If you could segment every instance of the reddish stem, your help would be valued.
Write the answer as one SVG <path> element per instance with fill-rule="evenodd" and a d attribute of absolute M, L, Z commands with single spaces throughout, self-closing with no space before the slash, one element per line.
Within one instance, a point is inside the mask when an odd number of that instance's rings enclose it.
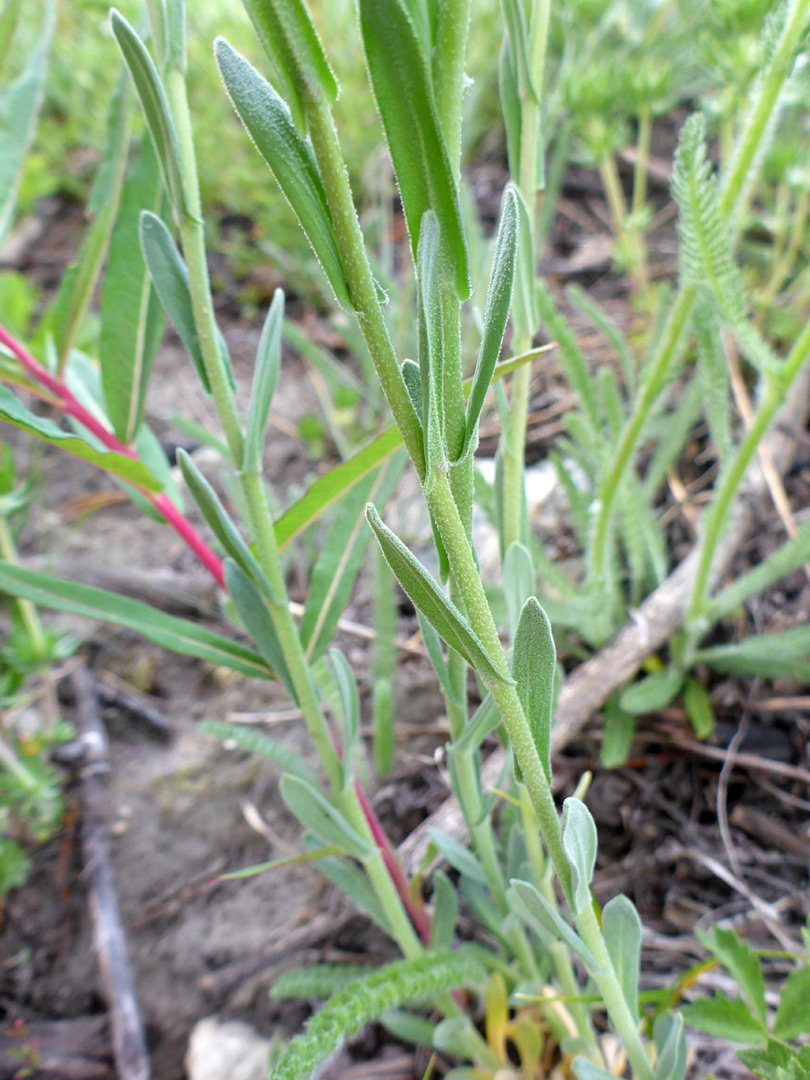
<path fill-rule="evenodd" d="M 10 350 L 27 372 L 56 398 L 55 404 L 66 414 L 81 424 L 97 438 L 107 449 L 135 460 L 139 460 L 137 453 L 122 442 L 106 428 L 81 404 L 62 379 L 53 375 L 0 324 L 0 342 Z M 174 505 L 165 493 L 158 495 L 137 485 L 132 485 L 137 487 L 191 549 L 221 587 L 225 588 L 224 575 L 221 561 L 188 520 Z"/>

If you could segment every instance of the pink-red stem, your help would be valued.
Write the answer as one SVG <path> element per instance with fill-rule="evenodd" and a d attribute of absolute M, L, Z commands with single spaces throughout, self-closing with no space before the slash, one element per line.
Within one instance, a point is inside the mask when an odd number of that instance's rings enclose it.
<path fill-rule="evenodd" d="M 70 390 L 62 378 L 53 375 L 0 324 L 0 342 L 10 350 L 30 376 L 53 395 L 59 408 L 67 415 L 81 424 L 109 450 L 139 461 L 136 451 L 124 444 L 86 409 Z M 165 493 L 158 495 L 135 484 L 138 488 L 191 549 L 215 579 L 220 587 L 225 587 L 222 562 L 187 519 L 174 505 Z"/>

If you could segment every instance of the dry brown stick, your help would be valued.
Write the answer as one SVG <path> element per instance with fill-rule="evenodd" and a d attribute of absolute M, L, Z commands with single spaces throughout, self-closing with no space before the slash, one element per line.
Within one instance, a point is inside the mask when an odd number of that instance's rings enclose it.
<path fill-rule="evenodd" d="M 75 704 L 76 725 L 86 750 L 81 774 L 82 786 L 82 845 L 93 926 L 94 942 L 109 1012 L 113 1048 L 119 1080 L 149 1080 L 150 1069 L 118 905 L 106 833 L 104 809 L 104 776 L 109 770 L 108 745 L 90 675 L 85 668 L 78 668 L 72 676 Z"/>
<path fill-rule="evenodd" d="M 558 753 L 578 734 L 611 694 L 635 675 L 646 658 L 661 647 L 681 625 L 690 598 L 700 553 L 698 543 L 676 569 L 641 605 L 634 617 L 603 649 L 581 665 L 566 678 L 559 697 L 555 723 L 551 733 L 551 752 Z M 725 576 L 740 545 L 749 533 L 755 520 L 757 508 L 768 495 L 768 486 L 759 467 L 755 465 L 749 471 L 734 506 L 726 532 L 717 547 L 713 564 L 713 581 L 717 582 Z M 780 411 L 763 444 L 767 454 L 782 474 L 789 468 L 795 449 L 795 432 L 803 427 L 809 412 L 810 368 L 805 368 L 792 387 L 789 405 Z M 458 840 L 464 840 L 465 825 L 455 797 L 450 797 L 409 835 L 398 850 L 406 869 L 413 874 L 422 861 L 429 841 L 429 829 L 434 828 Z M 486 789 L 496 784 L 504 767 L 504 749 L 497 749 L 483 762 L 481 773 L 482 786 Z"/>

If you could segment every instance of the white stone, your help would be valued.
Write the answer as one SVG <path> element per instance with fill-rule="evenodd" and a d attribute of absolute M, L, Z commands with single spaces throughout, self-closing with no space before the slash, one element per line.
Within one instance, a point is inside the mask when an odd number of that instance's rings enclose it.
<path fill-rule="evenodd" d="M 248 1024 L 238 1021 L 221 1021 L 215 1017 L 209 1017 L 197 1023 L 191 1033 L 185 1062 L 188 1080 L 266 1080 L 271 1041 L 260 1036 Z"/>

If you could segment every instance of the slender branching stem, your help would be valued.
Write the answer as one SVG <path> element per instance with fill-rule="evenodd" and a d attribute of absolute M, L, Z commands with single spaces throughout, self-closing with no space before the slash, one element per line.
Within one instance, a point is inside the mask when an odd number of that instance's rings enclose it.
<path fill-rule="evenodd" d="M 636 146 L 636 159 L 634 167 L 632 210 L 633 215 L 639 215 L 646 205 L 650 148 L 652 132 L 652 113 L 650 107 L 642 107 L 639 112 L 638 119 L 638 128 Z"/>
<path fill-rule="evenodd" d="M 307 118 L 310 135 L 325 188 L 332 218 L 334 223 L 352 304 L 386 398 L 409 454 L 421 481 L 425 475 L 425 459 L 421 426 L 400 370 L 377 293 L 351 191 L 348 175 L 331 112 L 325 101 L 311 99 L 307 105 Z"/>

